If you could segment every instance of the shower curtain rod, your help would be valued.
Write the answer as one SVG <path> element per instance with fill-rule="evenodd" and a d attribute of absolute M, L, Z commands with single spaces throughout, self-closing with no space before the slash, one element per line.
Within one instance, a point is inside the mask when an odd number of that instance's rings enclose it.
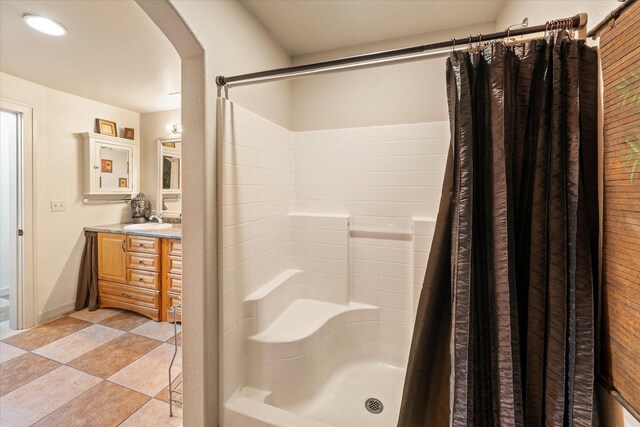
<path fill-rule="evenodd" d="M 440 53 L 447 53 L 449 49 L 482 42 L 549 31 L 553 29 L 568 27 L 575 30 L 582 30 L 587 24 L 587 13 L 581 13 L 572 17 L 548 21 L 544 24 L 483 35 L 479 33 L 475 36 L 464 37 L 430 44 L 347 57 L 321 62 L 269 70 L 232 76 L 216 76 L 216 83 L 219 89 L 286 79 L 298 78 L 310 75 L 342 71 L 350 69 L 374 67 L 382 64 L 413 61 L 423 59 L 424 57 Z"/>

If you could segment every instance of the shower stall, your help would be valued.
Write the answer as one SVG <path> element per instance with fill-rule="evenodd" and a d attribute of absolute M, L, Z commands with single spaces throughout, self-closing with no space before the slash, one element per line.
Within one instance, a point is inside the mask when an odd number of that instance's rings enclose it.
<path fill-rule="evenodd" d="M 297 132 L 290 131 L 220 97 L 218 122 L 221 273 L 222 394 L 225 426 L 244 426 L 252 419 L 272 426 L 390 426 L 397 421 L 414 319 L 435 223 L 449 141 L 449 125 L 443 122 Z"/>
<path fill-rule="evenodd" d="M 223 426 L 379 427 L 397 425 L 414 324 L 419 300 L 421 313 L 441 296 L 449 280 L 438 280 L 421 289 L 434 234 L 450 142 L 449 121 L 316 130 L 293 132 L 234 104 L 224 98 L 218 98 L 218 183 L 220 239 L 221 362 Z M 218 86 L 226 95 L 228 87 L 397 62 L 415 61 L 434 54 L 457 56 L 455 38 L 449 41 L 322 62 L 217 79 Z M 541 25 L 467 38 L 468 46 L 527 34 L 583 28 L 587 17 L 583 14 Z M 413 367 L 409 383 L 418 379 L 422 393 L 441 380 L 430 383 L 429 370 Z M 430 341 L 421 341 L 413 353 L 429 353 Z M 413 403 L 422 407 L 428 404 L 421 394 Z M 458 139 L 460 122 L 450 127 Z M 446 345 L 432 351 L 447 352 Z M 442 317 L 442 326 L 451 319 Z"/>

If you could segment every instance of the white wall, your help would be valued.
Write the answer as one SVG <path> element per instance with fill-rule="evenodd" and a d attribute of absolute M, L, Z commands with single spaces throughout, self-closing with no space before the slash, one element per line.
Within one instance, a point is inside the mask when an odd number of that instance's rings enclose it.
<path fill-rule="evenodd" d="M 82 138 L 77 134 L 94 130 L 95 118 L 102 118 L 115 121 L 120 131 L 125 127 L 133 128 L 139 133 L 141 116 L 137 113 L 42 86 L 5 73 L 0 73 L 0 95 L 5 99 L 33 107 L 33 135 L 36 239 L 35 244 L 35 313 L 37 321 L 43 321 L 72 309 L 75 301 L 79 265 L 84 243 L 83 227 L 124 222 L 130 218 L 130 208 L 128 204 L 89 205 L 82 205 L 83 153 Z M 50 200 L 63 200 L 66 204 L 66 212 L 50 212 Z"/>
<path fill-rule="evenodd" d="M 174 5 L 205 50 L 206 54 L 206 79 L 210 82 L 207 86 L 208 96 L 215 97 L 216 92 L 215 77 L 219 75 L 232 75 L 289 66 L 291 62 L 290 56 L 271 36 L 258 20 L 238 1 L 225 1 L 171 0 Z M 278 124 L 285 126 L 290 124 L 292 107 L 291 100 L 291 83 L 287 81 L 235 88 L 230 91 L 230 100 Z"/>
<path fill-rule="evenodd" d="M 140 190 L 150 199 L 153 212 L 158 209 L 158 192 L 159 188 L 158 175 L 159 162 L 158 157 L 158 138 L 170 136 L 170 131 L 166 129 L 168 125 L 181 124 L 181 110 L 170 110 L 150 113 L 145 113 L 140 115 L 140 130 L 141 176 L 141 183 Z"/>
<path fill-rule="evenodd" d="M 588 13 L 588 19 L 587 27 L 590 29 L 598 23 L 609 13 L 620 5 L 620 2 L 616 0 L 576 0 L 570 1 L 564 0 L 560 1 L 556 0 L 513 0 L 505 2 L 496 19 L 496 31 L 501 31 L 508 26 L 514 23 L 521 22 L 524 17 L 529 17 L 529 25 L 537 25 L 553 19 L 569 17 L 581 13 Z"/>
<path fill-rule="evenodd" d="M 293 80 L 293 114 L 292 129 L 298 131 L 414 123 L 448 120 L 446 93 L 445 68 L 446 55 L 410 63 L 398 64 Z M 297 56 L 292 59 L 294 65 L 302 64 L 354 55 L 431 43 L 469 34 L 493 32 L 495 24 L 491 22 L 467 27 L 456 28 L 324 52 Z"/>
<path fill-rule="evenodd" d="M 297 212 L 326 212 L 350 214 L 356 222 L 365 222 L 369 224 L 384 224 L 417 216 L 434 217 L 437 213 L 444 168 L 449 141 L 448 122 L 422 123 L 300 132 L 296 132 L 295 207 Z"/>
<path fill-rule="evenodd" d="M 293 111 L 292 128 L 297 131 L 380 125 L 424 122 L 447 120 L 447 109 L 445 75 L 446 55 L 407 64 L 399 64 L 301 79 L 293 80 Z M 530 25 L 537 25 L 551 19 L 566 17 L 585 11 L 589 16 L 589 27 L 592 27 L 619 4 L 616 0 L 567 1 L 512 0 L 505 2 L 494 22 L 456 28 L 414 36 L 292 57 L 292 64 L 297 65 L 348 56 L 436 42 L 471 34 L 500 31 L 528 16 Z"/>

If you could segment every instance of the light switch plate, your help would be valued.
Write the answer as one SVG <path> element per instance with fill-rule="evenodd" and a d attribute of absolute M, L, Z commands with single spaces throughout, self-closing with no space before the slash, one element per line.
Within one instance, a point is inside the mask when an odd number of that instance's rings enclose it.
<path fill-rule="evenodd" d="M 58 200 L 54 201 L 51 201 L 51 210 L 52 212 L 56 212 L 65 211 L 66 210 L 65 206 L 65 202 L 62 200 Z"/>

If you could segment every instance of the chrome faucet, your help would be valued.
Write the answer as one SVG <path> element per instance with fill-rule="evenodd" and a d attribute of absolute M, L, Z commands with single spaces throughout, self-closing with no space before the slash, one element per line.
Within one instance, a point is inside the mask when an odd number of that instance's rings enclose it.
<path fill-rule="evenodd" d="M 147 219 L 150 221 L 157 220 L 158 223 L 161 224 L 163 223 L 163 221 L 161 217 L 156 215 L 152 215 Z"/>

